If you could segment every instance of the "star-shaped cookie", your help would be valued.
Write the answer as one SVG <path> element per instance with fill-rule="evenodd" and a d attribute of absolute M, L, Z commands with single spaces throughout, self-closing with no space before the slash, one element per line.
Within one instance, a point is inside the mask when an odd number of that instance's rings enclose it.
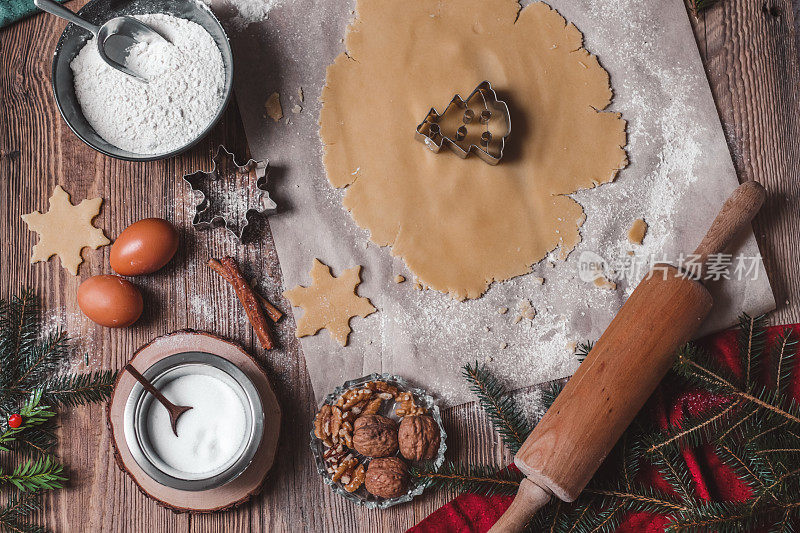
<path fill-rule="evenodd" d="M 92 221 L 99 213 L 103 198 L 84 199 L 77 205 L 71 204 L 69 194 L 58 184 L 49 200 L 49 211 L 45 213 L 37 211 L 22 215 L 22 220 L 27 224 L 29 229 L 39 234 L 39 240 L 32 248 L 31 263 L 46 261 L 54 255 L 59 255 L 62 267 L 77 276 L 78 268 L 82 261 L 81 252 L 85 246 L 94 249 L 111 243 L 101 229 L 93 226 Z"/>
<path fill-rule="evenodd" d="M 283 293 L 293 306 L 303 308 L 304 314 L 297 322 L 297 338 L 315 334 L 322 329 L 327 329 L 333 338 L 339 342 L 342 346 L 346 346 L 351 329 L 349 325 L 350 319 L 356 316 L 365 317 L 377 311 L 368 298 L 357 296 L 356 290 L 361 281 L 360 276 L 361 265 L 345 270 L 339 278 L 333 276 L 329 267 L 315 258 L 310 274 L 313 285 L 306 287 L 300 285 Z"/>

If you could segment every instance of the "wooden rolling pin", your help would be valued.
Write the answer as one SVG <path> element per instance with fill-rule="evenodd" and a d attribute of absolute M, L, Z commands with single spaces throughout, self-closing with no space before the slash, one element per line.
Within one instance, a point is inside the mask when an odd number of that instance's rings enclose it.
<path fill-rule="evenodd" d="M 705 286 L 670 265 L 656 265 L 635 290 L 515 456 L 515 464 L 526 475 L 512 504 L 489 532 L 521 532 L 534 514 L 554 496 L 568 503 L 576 499 L 673 363 L 677 349 L 691 339 L 711 309 L 713 299 Z M 704 265 L 710 255 L 724 251 L 738 233 L 748 225 L 763 203 L 766 193 L 758 182 L 748 181 L 739 186 L 728 199 L 695 252 Z"/>

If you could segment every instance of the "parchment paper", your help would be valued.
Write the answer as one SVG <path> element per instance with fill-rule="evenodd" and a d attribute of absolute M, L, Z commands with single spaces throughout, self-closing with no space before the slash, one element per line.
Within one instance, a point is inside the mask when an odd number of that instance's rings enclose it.
<path fill-rule="evenodd" d="M 326 67 L 343 48 L 342 38 L 356 6 L 352 0 L 285 0 L 271 11 L 268 19 L 232 36 L 236 62 L 236 93 L 253 157 L 269 159 L 272 170 L 270 186 L 280 213 L 269 218 L 286 287 L 309 283 L 308 273 L 315 256 L 333 268 L 335 274 L 358 263 L 364 267 L 360 294 L 369 297 L 380 311 L 365 319 L 353 319 L 349 346 L 342 348 L 325 332 L 302 340 L 303 352 L 318 400 L 344 381 L 376 371 L 396 373 L 430 390 L 446 406 L 473 400 L 460 375 L 460 366 L 469 361 L 485 362 L 513 388 L 571 375 L 577 365 L 571 344 L 598 338 L 644 272 L 619 280 L 617 291 L 604 291 L 577 277 L 582 252 L 595 252 L 612 265 L 632 257 L 636 263 L 651 257 L 676 261 L 678 253 L 692 251 L 725 199 L 738 183 L 682 0 L 656 2 L 551 0 L 550 4 L 584 33 L 586 46 L 610 73 L 615 96 L 611 109 L 620 111 L 628 121 L 630 164 L 614 183 L 573 195 L 587 213 L 582 242 L 566 261 L 546 260 L 533 268 L 535 273 L 492 286 L 481 299 L 461 303 L 433 291 L 413 290 L 413 275 L 388 251 L 368 242 L 368 233 L 357 226 L 341 205 L 341 193 L 328 185 L 322 164 L 317 122 Z M 744 280 L 710 283 L 717 304 L 702 331 L 709 332 L 732 325 L 741 311 L 760 313 L 775 307 L 762 262 L 748 260 L 750 271 Z M 642 247 L 628 246 L 626 236 L 631 222 L 641 216 L 651 225 Z M 280 93 L 286 119 L 276 123 L 264 116 L 264 101 L 274 90 Z M 520 300 L 529 298 L 538 312 L 536 319 L 512 323 Z M 743 238 L 736 253 L 752 258 L 759 253 L 751 232 Z M 410 280 L 399 285 L 392 280 L 398 272 Z M 473 87 L 454 87 L 453 92 L 469 92 Z M 295 104 L 303 107 L 298 114 L 291 112 Z M 300 86 L 306 99 L 299 101 Z"/>

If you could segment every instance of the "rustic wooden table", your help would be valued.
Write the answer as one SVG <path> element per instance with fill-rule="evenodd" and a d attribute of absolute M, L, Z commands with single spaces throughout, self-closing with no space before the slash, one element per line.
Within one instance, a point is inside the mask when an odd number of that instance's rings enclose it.
<path fill-rule="evenodd" d="M 203 265 L 209 257 L 233 254 L 251 274 L 274 279 L 267 287 L 281 287 L 280 271 L 267 224 L 257 226 L 255 243 L 237 247 L 221 231 L 193 232 L 181 174 L 209 166 L 211 149 L 222 141 L 241 157 L 247 150 L 235 104 L 210 138 L 184 156 L 156 163 L 132 164 L 99 155 L 75 137 L 58 114 L 50 89 L 51 52 L 65 24 L 41 14 L 0 31 L 0 295 L 8 296 L 27 284 L 41 293 L 49 316 L 61 316 L 68 330 L 86 340 L 93 366 L 120 369 L 136 347 L 156 336 L 185 327 L 210 330 L 239 341 L 261 358 L 275 385 L 285 415 L 277 464 L 260 495 L 238 509 L 222 514 L 196 516 L 174 514 L 151 501 L 115 466 L 102 406 L 66 410 L 62 418 L 60 455 L 70 468 L 71 487 L 50 494 L 43 519 L 54 531 L 169 531 L 398 531 L 412 526 L 450 498 L 451 494 L 426 494 L 412 503 L 381 512 L 361 509 L 332 494 L 318 479 L 307 445 L 307 433 L 316 406 L 301 351 L 292 336 L 293 318 L 289 307 L 275 288 L 268 296 L 289 314 L 280 326 L 281 351 L 262 354 L 230 288 Z M 795 299 L 800 280 L 798 235 L 800 231 L 800 112 L 800 40 L 797 24 L 800 2 L 785 0 L 723 0 L 694 23 L 698 43 L 740 177 L 752 177 L 764 184 L 769 192 L 768 202 L 754 225 L 778 303 L 773 323 L 800 322 L 800 305 Z M 76 313 L 76 291 L 81 279 L 107 271 L 109 248 L 86 252 L 79 278 L 67 274 L 54 259 L 46 264 L 29 265 L 30 249 L 35 240 L 18 215 L 45 207 L 54 185 L 63 184 L 75 200 L 101 195 L 106 201 L 97 222 L 112 238 L 133 221 L 150 216 L 165 217 L 180 226 L 184 245 L 166 271 L 137 280 L 148 304 L 144 317 L 134 327 L 118 331 L 99 328 Z M 510 459 L 485 418 L 474 405 L 464 405 L 444 413 L 450 458 L 502 463 Z M 198 312 L 194 294 L 214 302 L 212 308 Z M 72 0 L 68 6 L 77 10 L 85 0 Z"/>

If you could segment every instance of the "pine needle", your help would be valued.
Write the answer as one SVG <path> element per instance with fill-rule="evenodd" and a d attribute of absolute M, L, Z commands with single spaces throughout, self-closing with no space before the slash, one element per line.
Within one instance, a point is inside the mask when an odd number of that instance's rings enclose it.
<path fill-rule="evenodd" d="M 73 349 L 66 334 L 58 327 L 48 334 L 41 333 L 43 324 L 38 297 L 31 289 L 24 289 L 20 295 L 0 302 L 0 424 L 0 452 L 11 454 L 2 461 L 8 467 L 0 469 L 0 485 L 7 485 L 5 506 L 0 506 L 0 531 L 11 531 L 15 533 L 43 533 L 47 530 L 42 526 L 28 521 L 29 516 L 37 513 L 42 508 L 37 495 L 42 491 L 62 488 L 67 480 L 64 466 L 48 453 L 57 443 L 54 421 L 56 413 L 53 407 L 79 405 L 109 398 L 116 373 L 109 371 L 99 371 L 82 374 L 58 374 L 62 368 L 73 356 Z M 18 428 L 10 427 L 8 421 L 11 414 L 19 414 L 23 420 Z"/>
<path fill-rule="evenodd" d="M 447 489 L 484 495 L 503 494 L 514 494 L 517 490 L 523 476 L 519 471 L 508 469 L 499 469 L 491 467 L 466 465 L 460 465 L 453 463 L 445 463 L 440 469 L 434 470 L 426 467 L 412 468 L 411 473 L 412 479 L 416 479 L 430 487 L 441 489 Z"/>
<path fill-rule="evenodd" d="M 720 404 L 696 416 L 684 417 L 679 427 L 645 433 L 643 429 L 649 425 L 640 415 L 626 431 L 598 473 L 575 502 L 567 503 L 555 500 L 545 506 L 529 525 L 529 531 L 557 533 L 612 533 L 629 513 L 644 512 L 669 516 L 668 532 L 731 532 L 763 530 L 791 533 L 800 521 L 800 427 L 800 407 L 786 393 L 798 348 L 796 337 L 788 327 L 767 349 L 765 319 L 741 315 L 738 343 L 743 372 L 739 377 L 716 362 L 707 351 L 691 343 L 679 350 L 672 374 L 686 384 L 723 397 Z M 699 500 L 682 449 L 713 443 L 717 454 L 752 491 L 751 500 L 742 503 L 710 502 Z M 486 368 L 476 364 L 464 366 L 463 373 L 487 414 L 509 448 L 515 453 L 531 429 L 531 425 L 506 390 Z M 412 474 L 430 487 L 489 494 L 513 494 L 522 478 L 519 472 L 490 466 L 447 464 L 440 471 L 416 470 Z M 641 484 L 636 480 L 641 462 L 651 462 L 678 497 Z M 564 386 L 557 382 L 542 393 L 545 405 L 549 408 Z M 575 351 L 580 358 L 586 358 L 593 346 L 586 342 Z M 770 387 L 760 386 L 761 378 L 767 375 Z"/>
<path fill-rule="evenodd" d="M 462 374 L 470 384 L 470 390 L 477 395 L 481 406 L 490 418 L 506 445 L 513 454 L 517 452 L 532 429 L 526 417 L 513 398 L 501 383 L 482 365 L 476 361 L 474 365 L 466 364 L 463 368 Z"/>
<path fill-rule="evenodd" d="M 51 457 L 47 456 L 36 460 L 28 460 L 18 464 L 11 473 L 7 473 L 2 469 L 0 469 L 0 484 L 4 483 L 12 485 L 21 491 L 51 490 L 63 487 L 67 479 L 62 475 L 64 471 L 63 466 Z"/>

